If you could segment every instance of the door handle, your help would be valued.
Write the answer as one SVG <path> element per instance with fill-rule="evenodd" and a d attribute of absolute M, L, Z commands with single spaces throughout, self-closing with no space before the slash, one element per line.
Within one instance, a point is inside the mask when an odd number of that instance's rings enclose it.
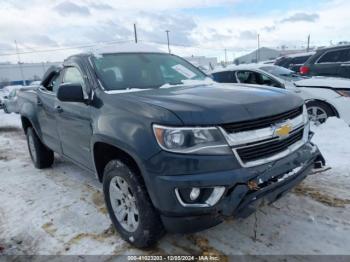
<path fill-rule="evenodd" d="M 39 106 L 43 106 L 43 104 L 41 100 L 39 98 L 37 101 L 37 105 Z"/>
<path fill-rule="evenodd" d="M 58 113 L 62 113 L 63 111 L 63 110 L 60 106 L 56 106 L 55 109 Z"/>
<path fill-rule="evenodd" d="M 345 63 L 340 65 L 343 67 L 350 67 L 350 63 Z"/>

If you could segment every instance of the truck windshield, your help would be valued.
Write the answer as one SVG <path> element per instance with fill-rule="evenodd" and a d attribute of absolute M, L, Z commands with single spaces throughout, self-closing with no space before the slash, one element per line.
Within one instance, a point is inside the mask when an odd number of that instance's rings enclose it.
<path fill-rule="evenodd" d="M 174 55 L 157 53 L 119 53 L 117 54 L 106 54 L 99 56 L 93 56 L 92 59 L 96 72 L 97 76 L 106 90 L 121 90 L 137 88 L 138 89 L 143 89 L 158 88 L 166 84 L 174 85 L 181 84 L 183 80 L 206 80 L 206 75 L 186 61 Z"/>

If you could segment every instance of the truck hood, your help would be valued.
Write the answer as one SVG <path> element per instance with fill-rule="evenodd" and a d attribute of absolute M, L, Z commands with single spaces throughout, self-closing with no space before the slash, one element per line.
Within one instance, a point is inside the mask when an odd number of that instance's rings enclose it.
<path fill-rule="evenodd" d="M 278 114 L 295 108 L 302 105 L 303 101 L 298 97 L 284 90 L 273 88 L 258 86 L 216 83 L 211 85 L 181 86 L 128 93 L 122 95 L 132 96 L 140 101 L 170 110 L 180 118 L 185 125 L 212 125 L 245 121 Z"/>
<path fill-rule="evenodd" d="M 321 77 L 313 77 L 300 80 L 294 82 L 295 85 L 299 87 L 328 87 L 336 89 L 338 88 L 343 89 L 350 89 L 350 79 L 341 78 L 327 77 L 323 77 L 319 76 Z"/>

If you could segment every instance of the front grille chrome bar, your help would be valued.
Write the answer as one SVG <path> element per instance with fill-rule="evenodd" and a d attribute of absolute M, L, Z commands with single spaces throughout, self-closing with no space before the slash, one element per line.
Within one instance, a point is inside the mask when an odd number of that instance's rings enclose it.
<path fill-rule="evenodd" d="M 220 129 L 226 139 L 228 143 L 232 148 L 232 150 L 236 158 L 242 167 L 251 167 L 261 165 L 278 160 L 285 157 L 294 152 L 303 146 L 309 139 L 309 123 L 308 119 L 305 119 L 305 114 L 303 113 L 292 119 L 287 119 L 281 123 L 276 123 L 268 127 L 260 129 L 245 131 L 234 133 L 227 133 L 224 129 L 220 127 Z M 283 124 L 288 124 L 291 128 L 291 132 L 286 138 L 302 129 L 302 137 L 297 141 L 290 145 L 282 151 L 262 158 L 250 161 L 243 161 L 239 154 L 236 150 L 248 147 L 252 147 L 278 140 L 283 139 L 276 134 L 276 129 Z"/>

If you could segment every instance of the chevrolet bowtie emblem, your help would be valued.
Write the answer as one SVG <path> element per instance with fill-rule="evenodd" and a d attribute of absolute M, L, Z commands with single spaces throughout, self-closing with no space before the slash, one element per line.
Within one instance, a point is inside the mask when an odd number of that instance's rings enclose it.
<path fill-rule="evenodd" d="M 276 128 L 274 133 L 276 133 L 274 134 L 281 138 L 288 136 L 292 130 L 292 126 L 289 124 L 285 124 L 281 125 L 282 126 Z"/>

